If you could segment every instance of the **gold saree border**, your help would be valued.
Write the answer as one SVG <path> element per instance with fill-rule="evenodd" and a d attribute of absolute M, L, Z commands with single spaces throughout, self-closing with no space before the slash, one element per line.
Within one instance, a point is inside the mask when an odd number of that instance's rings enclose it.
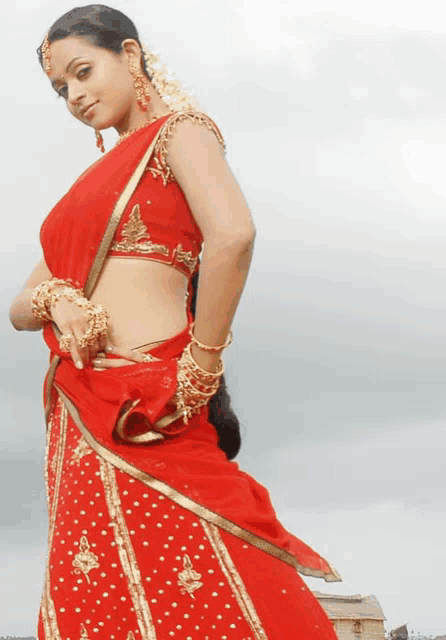
<path fill-rule="evenodd" d="M 165 123 L 163 124 L 155 135 L 149 147 L 140 161 L 119 197 L 114 207 L 93 262 L 84 289 L 85 297 L 90 298 L 100 274 L 108 251 L 122 215 L 144 172 L 147 162 L 148 162 Z"/>
<path fill-rule="evenodd" d="M 45 640 L 62 640 L 58 626 L 56 610 L 54 603 L 51 596 L 50 579 L 50 558 L 54 534 L 55 524 L 58 505 L 63 463 L 65 455 L 68 417 L 68 411 L 66 405 L 59 399 L 60 405 L 59 430 L 56 454 L 56 465 L 55 476 L 54 495 L 52 503 L 48 500 L 49 521 L 48 538 L 48 548 L 45 579 L 41 604 L 41 610 L 45 636 Z M 48 478 L 47 473 L 48 458 L 46 458 L 45 471 L 45 477 L 46 483 Z M 47 486 L 48 498 L 49 498 L 48 484 Z"/>
<path fill-rule="evenodd" d="M 216 556 L 222 570 L 234 595 L 246 621 L 251 628 L 256 640 L 268 640 L 267 636 L 259 616 L 250 597 L 247 589 L 236 567 L 228 550 L 221 537 L 217 526 L 200 518 L 200 522 Z"/>
<path fill-rule="evenodd" d="M 61 359 L 59 355 L 56 354 L 51 361 L 47 373 L 46 377 L 45 398 L 44 414 L 46 423 L 48 423 L 51 401 L 51 391 L 55 373 L 58 365 Z M 56 325 L 54 323 L 54 330 L 60 335 Z"/>
<path fill-rule="evenodd" d="M 121 501 L 115 473 L 115 467 L 105 459 L 99 457 L 100 474 L 103 485 L 109 516 L 111 521 L 120 562 L 124 573 L 127 579 L 127 585 L 129 590 L 142 639 L 147 640 L 156 640 L 157 638 L 152 616 L 143 585 L 137 559 L 133 547 L 125 518 L 123 514 Z"/>
<path fill-rule="evenodd" d="M 76 407 L 61 389 L 55 384 L 57 390 L 72 418 L 87 442 L 96 453 L 116 467 L 164 495 L 176 503 L 190 511 L 199 517 L 221 528 L 276 558 L 285 562 L 304 575 L 313 577 L 322 578 L 327 582 L 335 582 L 342 581 L 342 578 L 333 566 L 325 560 L 330 568 L 330 573 L 325 573 L 321 570 L 311 568 L 301 565 L 293 555 L 285 550 L 241 527 L 223 516 L 200 504 L 180 492 L 166 483 L 137 468 L 97 441 L 83 422 Z"/>

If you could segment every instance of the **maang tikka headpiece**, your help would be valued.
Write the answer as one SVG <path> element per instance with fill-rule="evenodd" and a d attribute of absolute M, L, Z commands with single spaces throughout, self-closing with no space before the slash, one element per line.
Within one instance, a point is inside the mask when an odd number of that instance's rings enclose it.
<path fill-rule="evenodd" d="M 48 33 L 45 36 L 42 46 L 42 54 L 45 73 L 49 76 L 51 76 L 51 54 Z"/>
<path fill-rule="evenodd" d="M 180 111 L 186 109 L 199 109 L 199 105 L 193 96 L 185 90 L 181 83 L 162 61 L 157 53 L 150 51 L 142 44 L 141 48 L 145 61 L 147 71 L 151 79 L 151 83 L 165 104 L 173 111 Z M 44 68 L 46 74 L 51 77 L 51 55 L 49 38 L 47 33 L 45 37 L 41 48 Z M 99 131 L 96 130 L 97 145 L 104 152 L 102 137 Z M 144 80 L 149 81 L 144 75 Z"/>

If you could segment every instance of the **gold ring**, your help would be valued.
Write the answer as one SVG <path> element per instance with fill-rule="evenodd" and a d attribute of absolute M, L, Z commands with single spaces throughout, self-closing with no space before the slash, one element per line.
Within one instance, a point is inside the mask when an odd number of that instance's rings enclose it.
<path fill-rule="evenodd" d="M 150 354 L 141 354 L 142 360 L 144 362 L 150 362 L 158 360 L 159 359 Z"/>

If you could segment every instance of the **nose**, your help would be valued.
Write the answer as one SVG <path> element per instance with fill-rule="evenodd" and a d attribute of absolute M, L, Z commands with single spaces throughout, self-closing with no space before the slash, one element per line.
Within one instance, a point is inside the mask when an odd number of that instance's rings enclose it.
<path fill-rule="evenodd" d="M 71 87 L 69 90 L 68 101 L 72 109 L 77 110 L 79 101 L 83 99 L 85 102 L 85 92 L 82 87 L 78 86 L 79 87 Z"/>

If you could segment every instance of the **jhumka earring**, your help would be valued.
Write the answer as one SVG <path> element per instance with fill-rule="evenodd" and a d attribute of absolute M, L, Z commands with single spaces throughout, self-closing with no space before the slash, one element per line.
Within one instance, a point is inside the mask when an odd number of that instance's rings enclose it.
<path fill-rule="evenodd" d="M 148 109 L 148 103 L 151 99 L 149 91 L 149 82 L 141 71 L 136 65 L 134 61 L 130 59 L 129 66 L 130 72 L 132 76 L 134 85 L 137 96 L 137 102 L 143 112 L 146 112 Z"/>

